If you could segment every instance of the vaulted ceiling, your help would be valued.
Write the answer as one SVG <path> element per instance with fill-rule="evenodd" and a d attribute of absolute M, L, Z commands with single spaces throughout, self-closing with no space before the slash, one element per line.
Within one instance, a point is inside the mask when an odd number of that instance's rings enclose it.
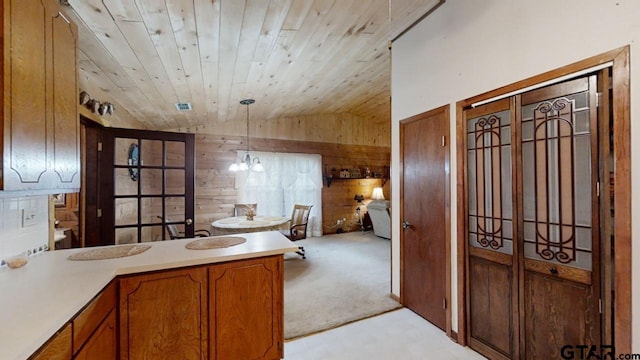
<path fill-rule="evenodd" d="M 202 125 L 215 126 L 216 122 L 243 121 L 245 113 L 239 101 L 245 98 L 256 98 L 256 103 L 250 107 L 252 116 L 267 119 L 325 113 L 348 113 L 373 120 L 390 119 L 390 41 L 438 4 L 440 0 L 68 0 L 67 11 L 79 25 L 79 87 L 96 99 L 114 102 L 116 109 L 112 118 L 142 127 L 159 130 Z M 176 109 L 176 102 L 190 102 L 193 110 L 181 112 Z"/>

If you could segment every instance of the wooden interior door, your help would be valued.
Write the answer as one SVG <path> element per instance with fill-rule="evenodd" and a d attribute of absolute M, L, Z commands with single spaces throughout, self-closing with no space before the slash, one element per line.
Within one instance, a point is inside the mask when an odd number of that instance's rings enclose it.
<path fill-rule="evenodd" d="M 401 220 L 403 224 L 401 235 L 401 303 L 410 309 L 442 329 L 446 329 L 447 283 L 447 267 L 449 263 L 447 247 L 447 207 L 446 203 L 448 159 L 449 148 L 446 139 L 449 129 L 449 107 L 447 106 L 401 121 L 400 128 L 401 156 L 403 165 L 401 183 Z"/>
<path fill-rule="evenodd" d="M 522 229 L 517 238 L 523 246 L 523 260 L 521 292 L 523 324 L 521 342 L 524 348 L 524 359 L 560 358 L 560 349 L 565 345 L 600 345 L 600 313 L 599 308 L 600 288 L 598 159 L 597 75 L 592 75 L 522 94 L 519 123 L 521 155 L 517 165 L 521 174 L 518 180 L 520 221 Z"/>
<path fill-rule="evenodd" d="M 103 128 L 103 150 L 101 156 L 101 203 L 102 223 L 101 233 L 103 244 L 119 244 L 145 242 L 171 239 L 166 225 L 175 225 L 182 236 L 189 238 L 194 235 L 194 173 L 195 169 L 194 154 L 194 135 L 190 134 L 110 128 Z"/>
<path fill-rule="evenodd" d="M 513 241 L 517 225 L 514 221 L 515 188 L 512 161 L 515 150 L 512 141 L 514 112 L 511 99 L 504 99 L 465 112 L 467 164 L 467 245 L 467 288 L 468 298 L 467 321 L 469 325 L 469 342 L 471 347 L 494 359 L 505 358 L 516 358 L 518 351 L 517 334 L 518 329 L 517 306 L 517 265 L 513 258 L 519 245 Z"/>
<path fill-rule="evenodd" d="M 99 147 L 102 141 L 102 129 L 103 127 L 81 116 L 82 130 L 81 134 L 82 158 L 82 170 L 81 205 L 82 212 L 81 221 L 82 246 L 98 246 L 108 244 L 103 242 L 101 234 L 101 222 L 102 218 L 99 214 L 100 205 L 100 201 L 102 190 L 100 183 L 101 178 L 100 155 Z"/>

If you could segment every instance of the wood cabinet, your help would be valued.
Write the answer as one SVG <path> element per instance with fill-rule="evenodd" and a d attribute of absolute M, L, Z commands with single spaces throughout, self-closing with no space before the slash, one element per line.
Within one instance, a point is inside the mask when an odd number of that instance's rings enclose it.
<path fill-rule="evenodd" d="M 77 26 L 66 17 L 55 0 L 3 0 L 3 91 L 4 95 L 1 146 L 3 165 L 1 190 L 55 190 L 76 189 L 80 187 L 79 129 L 77 102 Z"/>
<path fill-rule="evenodd" d="M 117 359 L 117 308 L 117 280 L 114 280 L 90 302 L 69 322 L 40 349 L 32 358 L 40 360 L 67 359 L 91 359 Z"/>
<path fill-rule="evenodd" d="M 228 262 L 207 266 L 130 276 L 120 279 L 120 359 L 160 358 L 191 359 L 279 359 L 283 358 L 283 258 L 281 255 L 254 259 Z"/>
<path fill-rule="evenodd" d="M 83 309 L 73 320 L 73 353 L 76 359 L 117 359 L 117 319 L 116 315 L 117 299 L 117 280 L 114 280 Z"/>
<path fill-rule="evenodd" d="M 74 358 L 75 360 L 110 359 L 117 360 L 117 321 L 116 310 L 113 308 L 106 318 L 95 331 L 93 335 L 88 340 Z"/>
<path fill-rule="evenodd" d="M 105 359 L 257 359 L 280 359 L 284 357 L 283 344 L 283 295 L 284 283 L 282 254 L 266 257 L 126 276 L 115 279 L 37 352 L 31 359 Z"/>
<path fill-rule="evenodd" d="M 198 267 L 189 269 L 173 270 L 127 277 L 120 279 L 120 356 L 121 360 L 132 359 L 206 359 L 208 354 L 207 349 L 208 341 L 207 330 L 208 307 L 207 286 L 207 267 Z"/>
<path fill-rule="evenodd" d="M 72 353 L 72 328 L 71 323 L 67 323 L 63 328 L 50 339 L 47 343 L 43 345 L 39 351 L 30 358 L 32 360 L 67 360 L 71 359 Z"/>
<path fill-rule="evenodd" d="M 210 359 L 222 360 L 227 359 L 280 359 L 284 357 L 282 344 L 283 338 L 283 256 L 273 256 L 269 257 L 225 263 L 209 267 L 210 279 L 209 287 L 210 309 L 209 327 L 210 335 Z"/>

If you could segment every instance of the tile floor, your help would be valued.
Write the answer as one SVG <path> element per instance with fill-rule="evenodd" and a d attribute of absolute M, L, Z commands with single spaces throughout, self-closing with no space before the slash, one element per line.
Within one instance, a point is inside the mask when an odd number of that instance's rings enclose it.
<path fill-rule="evenodd" d="M 447 337 L 445 333 L 411 311 L 403 308 L 313 335 L 290 341 L 285 343 L 285 360 L 384 360 L 388 359 L 419 360 L 437 359 L 439 360 L 454 359 L 468 360 L 485 358 L 468 348 L 460 346 Z"/>

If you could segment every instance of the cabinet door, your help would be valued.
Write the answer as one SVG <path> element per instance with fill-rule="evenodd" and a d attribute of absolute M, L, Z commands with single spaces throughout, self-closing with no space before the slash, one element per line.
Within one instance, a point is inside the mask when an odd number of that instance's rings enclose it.
<path fill-rule="evenodd" d="M 77 70 L 76 63 L 77 27 L 64 16 L 54 0 L 4 0 L 4 79 L 3 156 L 2 190 L 30 190 L 80 188 L 79 162 L 79 123 L 77 111 Z"/>
<path fill-rule="evenodd" d="M 207 296 L 207 267 L 182 270 L 174 270 L 128 277 L 120 279 L 120 356 L 121 360 L 132 359 L 207 359 L 207 319 L 208 315 Z"/>
<path fill-rule="evenodd" d="M 72 339 L 72 327 L 69 322 L 66 326 L 56 334 L 34 355 L 29 359 L 34 360 L 70 360 L 72 355 L 71 337 Z"/>
<path fill-rule="evenodd" d="M 225 263 L 211 266 L 209 290 L 210 304 L 210 358 L 219 360 L 230 359 L 283 359 L 283 279 L 282 272 L 284 258 L 280 255 L 271 257 Z"/>
<path fill-rule="evenodd" d="M 113 281 L 88 304 L 73 320 L 73 353 L 76 354 L 80 350 L 96 331 L 96 330 L 115 309 L 118 301 L 117 296 L 117 281 Z"/>
<path fill-rule="evenodd" d="M 107 317 L 96 330 L 94 334 L 89 338 L 84 346 L 76 356 L 74 359 L 79 360 L 83 360 L 102 359 L 106 360 L 110 359 L 117 360 L 117 324 L 116 311 L 114 308 Z"/>
<path fill-rule="evenodd" d="M 47 170 L 47 121 L 46 117 L 47 95 L 47 27 L 50 10 L 41 0 L 4 0 L 4 77 L 4 130 L 3 157 L 4 165 L 3 180 L 4 190 L 17 190 L 38 188 L 38 184 Z"/>
<path fill-rule="evenodd" d="M 78 115 L 77 60 L 77 26 L 68 19 L 63 13 L 59 11 L 51 13 L 51 56 L 52 92 L 50 104 L 52 104 L 48 110 L 52 117 L 52 134 L 50 150 L 53 161 L 51 172 L 56 175 L 51 178 L 53 188 L 80 188 L 79 123 Z"/>

